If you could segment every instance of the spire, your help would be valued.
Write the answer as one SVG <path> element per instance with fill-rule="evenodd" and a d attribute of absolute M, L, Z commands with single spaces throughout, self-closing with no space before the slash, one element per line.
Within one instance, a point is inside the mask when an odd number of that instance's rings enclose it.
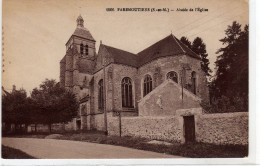
<path fill-rule="evenodd" d="M 77 19 L 77 27 L 84 27 L 84 21 L 81 15 L 79 15 Z"/>

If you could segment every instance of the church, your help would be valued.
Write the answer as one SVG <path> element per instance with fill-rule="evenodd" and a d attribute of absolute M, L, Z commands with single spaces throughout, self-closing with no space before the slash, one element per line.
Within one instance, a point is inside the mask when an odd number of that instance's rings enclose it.
<path fill-rule="evenodd" d="M 118 116 L 132 118 L 131 124 L 134 125 L 135 118 L 146 117 L 164 117 L 175 116 L 180 109 L 187 109 L 200 108 L 200 101 L 204 100 L 208 101 L 209 96 L 206 75 L 201 68 L 201 57 L 187 47 L 178 39 L 172 34 L 162 39 L 152 45 L 136 54 L 116 48 L 100 43 L 99 50 L 96 50 L 96 42 L 89 30 L 85 27 L 83 18 L 79 16 L 76 21 L 78 25 L 66 44 L 66 53 L 60 62 L 60 85 L 75 94 L 80 104 L 78 115 L 70 124 L 72 130 L 94 130 L 109 131 L 111 120 Z"/>

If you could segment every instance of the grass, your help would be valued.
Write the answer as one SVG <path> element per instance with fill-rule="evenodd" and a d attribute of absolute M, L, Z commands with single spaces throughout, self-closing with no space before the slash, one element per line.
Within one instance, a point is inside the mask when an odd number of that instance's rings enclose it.
<path fill-rule="evenodd" d="M 2 158 L 7 159 L 35 159 L 35 158 L 17 149 L 12 148 L 2 145 Z"/>
<path fill-rule="evenodd" d="M 248 146 L 238 145 L 218 145 L 203 143 L 191 143 L 183 144 L 177 143 L 172 142 L 172 145 L 168 145 L 148 144 L 149 139 L 132 137 L 128 137 L 110 136 L 92 133 L 77 133 L 79 134 L 71 133 L 67 133 L 58 139 L 69 140 L 81 141 L 92 142 L 102 144 L 107 144 L 127 147 L 137 149 L 150 151 L 175 155 L 194 158 L 239 158 L 248 156 Z"/>
<path fill-rule="evenodd" d="M 87 131 L 83 133 L 77 132 L 73 132 L 63 133 L 61 137 L 56 139 L 80 141 L 96 143 L 103 144 L 107 144 L 126 147 L 143 150 L 156 152 L 193 158 L 239 158 L 248 156 L 248 146 L 240 145 L 219 145 L 204 143 L 196 143 L 198 142 L 192 143 L 182 144 L 171 141 L 172 145 L 168 145 L 148 144 L 150 140 L 145 138 L 129 137 L 107 136 L 102 132 L 91 131 Z M 44 133 L 46 134 L 30 135 L 20 136 L 20 137 L 43 138 L 49 134 Z"/>

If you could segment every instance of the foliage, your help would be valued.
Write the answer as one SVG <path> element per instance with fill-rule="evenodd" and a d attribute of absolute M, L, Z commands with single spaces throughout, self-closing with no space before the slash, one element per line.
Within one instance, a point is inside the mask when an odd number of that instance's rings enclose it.
<path fill-rule="evenodd" d="M 209 67 L 209 61 L 207 57 L 208 57 L 208 55 L 206 51 L 206 46 L 202 39 L 198 37 L 196 37 L 193 42 L 192 44 L 192 48 L 191 48 L 196 54 L 200 55 L 201 59 L 201 69 L 205 72 L 207 76 L 210 76 L 211 71 L 212 72 L 210 68 Z"/>
<path fill-rule="evenodd" d="M 241 25 L 235 21 L 234 21 L 232 25 L 228 27 L 225 31 L 226 36 L 220 40 L 226 47 L 221 48 L 216 52 L 220 54 L 217 58 L 216 63 L 215 61 L 216 67 L 216 74 L 215 79 L 213 83 L 214 87 L 214 96 L 219 97 L 222 95 L 224 95 L 230 98 L 234 97 L 234 92 L 240 94 L 238 95 L 244 96 L 248 99 L 248 36 L 249 34 L 248 29 L 248 25 L 245 26 L 243 32 L 241 29 Z"/>
<path fill-rule="evenodd" d="M 191 49 L 192 47 L 192 45 L 188 38 L 183 36 L 184 37 L 181 37 L 180 41 L 187 46 L 187 47 Z"/>
<path fill-rule="evenodd" d="M 31 98 L 35 104 L 35 111 L 41 115 L 40 117 L 35 120 L 37 121 L 44 124 L 49 124 L 49 125 L 54 123 L 67 122 L 71 120 L 77 115 L 78 108 L 78 104 L 75 95 L 71 92 L 67 91 L 59 86 L 59 84 L 54 80 L 50 80 L 46 79 L 40 86 L 38 90 L 38 88 L 33 89 L 31 96 Z"/>
<path fill-rule="evenodd" d="M 225 37 L 220 40 L 224 46 L 217 51 L 219 55 L 215 63 L 216 65 L 216 74 L 210 85 L 211 106 L 208 109 L 206 105 L 203 106 L 207 112 L 227 112 L 248 111 L 248 34 L 248 25 L 245 25 L 243 32 L 241 29 L 241 25 L 235 21 L 234 21 L 230 27 L 229 25 L 225 31 Z"/>
<path fill-rule="evenodd" d="M 181 37 L 180 41 L 184 44 L 194 52 L 197 54 L 201 57 L 201 69 L 205 72 L 207 76 L 210 76 L 211 71 L 212 72 L 210 68 L 209 67 L 209 61 L 207 57 L 208 57 L 207 51 L 206 50 L 206 46 L 202 39 L 200 37 L 196 37 L 192 43 L 191 43 L 187 37 Z"/>
<path fill-rule="evenodd" d="M 31 94 L 31 97 L 27 97 L 25 90 L 13 90 L 12 93 L 2 96 L 3 116 L 3 121 L 7 124 L 13 124 L 17 125 L 26 124 L 47 124 L 50 126 L 54 123 L 58 123 L 67 122 L 71 120 L 77 115 L 78 109 L 78 103 L 74 94 L 73 94 L 60 87 L 58 83 L 54 80 L 50 80 L 46 79 L 40 86 L 39 88 L 34 88 Z"/>
<path fill-rule="evenodd" d="M 248 109 L 248 100 L 245 100 L 243 97 L 239 96 L 235 96 L 231 99 L 225 96 L 222 96 L 218 98 L 212 100 L 211 104 L 210 104 L 207 102 L 202 101 L 201 105 L 205 113 L 219 113 L 236 112 L 246 112 Z"/>
<path fill-rule="evenodd" d="M 29 113 L 30 109 L 30 104 L 27 99 L 27 96 L 25 90 L 21 89 L 19 90 L 14 90 L 10 93 L 2 96 L 2 118 L 3 122 L 7 123 L 22 124 L 26 124 L 30 123 Z"/>

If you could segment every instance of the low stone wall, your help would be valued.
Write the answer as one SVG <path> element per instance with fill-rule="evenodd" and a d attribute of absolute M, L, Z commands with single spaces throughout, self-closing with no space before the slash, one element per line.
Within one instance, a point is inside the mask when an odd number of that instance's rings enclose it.
<path fill-rule="evenodd" d="M 182 138 L 182 127 L 183 123 L 182 121 L 182 117 L 173 116 L 171 117 L 122 117 L 121 122 L 121 130 L 122 136 L 130 136 L 141 137 L 160 140 L 165 140 L 172 141 L 181 142 Z M 108 121 L 108 129 L 109 135 L 119 135 L 119 118 L 117 117 L 110 117 Z"/>
<path fill-rule="evenodd" d="M 182 110 L 178 111 L 178 115 L 174 116 L 162 117 L 153 117 L 149 116 L 141 117 L 121 117 L 121 132 L 122 136 L 130 136 L 141 137 L 160 140 L 170 141 L 174 141 L 183 143 L 185 142 L 184 131 L 184 120 L 183 116 L 187 116 L 194 115 L 195 121 L 195 138 L 197 142 L 211 143 L 216 144 L 233 144 L 248 145 L 248 113 L 244 112 L 234 113 L 202 114 L 200 109 L 193 109 L 189 110 Z M 117 117 L 108 116 L 108 131 L 109 135 L 119 135 L 119 118 Z"/>
<path fill-rule="evenodd" d="M 207 114 L 203 114 L 195 116 L 196 134 L 196 139 L 198 142 L 202 142 L 218 144 L 240 144 L 244 145 L 248 144 L 248 113 L 246 112 L 239 112 L 237 113 L 229 113 Z"/>

